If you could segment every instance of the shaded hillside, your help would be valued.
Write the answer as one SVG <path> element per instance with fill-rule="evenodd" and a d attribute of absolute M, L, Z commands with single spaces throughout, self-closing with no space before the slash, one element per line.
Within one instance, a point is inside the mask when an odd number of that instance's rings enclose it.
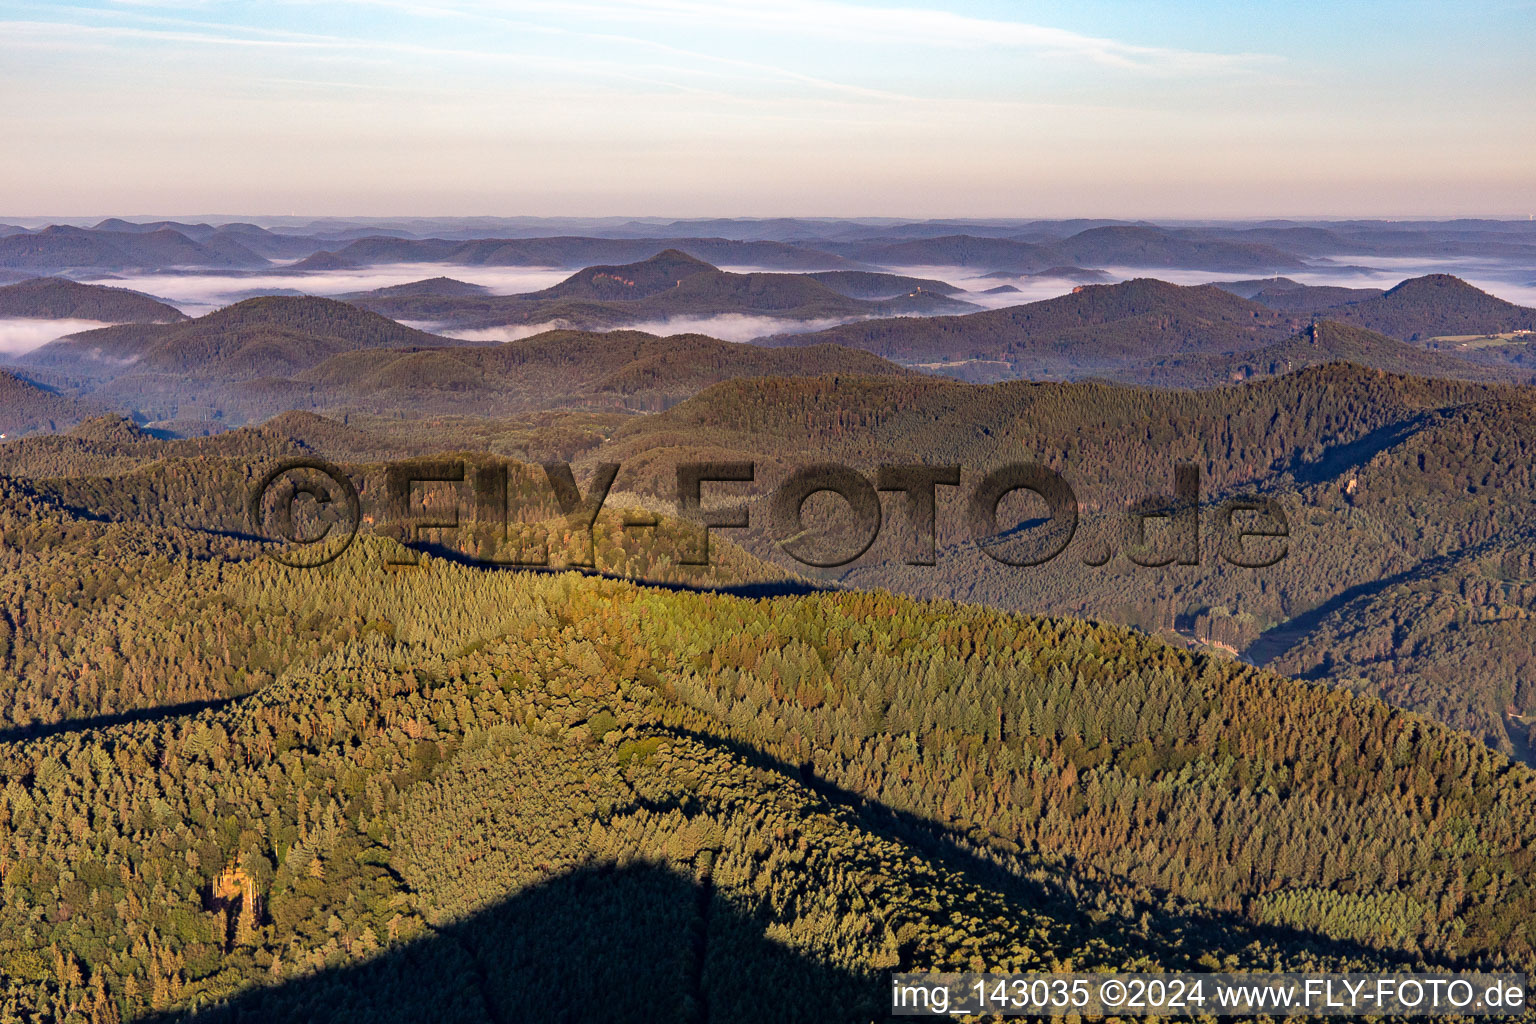
<path fill-rule="evenodd" d="M 1536 309 L 1518 306 L 1495 297 L 1451 275 L 1435 274 L 1404 281 L 1379 297 L 1332 309 L 1327 313 L 1330 317 L 1409 341 L 1418 341 L 1439 336 L 1492 334 L 1519 330 L 1536 330 Z"/>
<path fill-rule="evenodd" d="M 384 287 L 343 297 L 351 301 L 361 299 L 440 297 L 461 298 L 490 294 L 490 288 L 445 277 L 438 277 L 397 285 Z"/>
<path fill-rule="evenodd" d="M 675 249 L 669 249 L 640 262 L 622 265 L 587 267 L 554 287 L 518 296 L 531 301 L 570 299 L 592 301 L 621 301 L 645 298 L 681 286 L 683 279 L 699 273 L 718 272 L 717 267 Z"/>
<path fill-rule="evenodd" d="M 1378 297 L 1385 293 L 1381 289 L 1307 285 L 1282 277 L 1238 281 L 1213 282 L 1216 286 L 1277 309 L 1306 312 L 1314 312 Z"/>
<path fill-rule="evenodd" d="M 805 275 L 848 297 L 867 300 L 890 299 L 920 291 L 953 297 L 964 293 L 963 289 L 940 280 L 862 271 L 827 271 Z"/>
<path fill-rule="evenodd" d="M 90 414 L 92 406 L 52 392 L 14 373 L 0 369 L 0 434 L 13 438 L 29 433 L 62 429 Z"/>
<path fill-rule="evenodd" d="M 973 361 L 1001 364 L 997 375 L 1037 377 L 1092 375 L 1144 360 L 1152 353 L 1224 352 L 1254 348 L 1286 337 L 1292 324 L 1278 312 L 1210 286 L 1183 287 L 1145 278 L 1113 285 L 1079 286 L 1070 294 L 1045 301 L 954 317 L 878 320 L 844 325 L 819 332 L 777 338 L 774 343 L 789 345 L 829 343 L 864 349 L 911 365 L 960 364 Z M 949 373 L 956 366 L 933 365 Z"/>
<path fill-rule="evenodd" d="M 1260 377 L 1283 375 L 1312 366 L 1343 362 L 1396 374 L 1495 383 L 1536 383 L 1536 367 L 1526 373 L 1511 368 L 1482 365 L 1394 339 L 1363 328 L 1329 320 L 1319 320 L 1288 340 L 1250 351 L 1230 354 L 1201 354 L 1151 361 L 1105 374 L 1116 379 L 1162 387 L 1201 388 Z"/>
<path fill-rule="evenodd" d="M 126 289 L 79 283 L 63 278 L 36 278 L 0 288 L 0 317 L 16 317 L 94 320 L 109 323 L 175 323 L 189 318 L 173 307 L 142 293 Z"/>
<path fill-rule="evenodd" d="M 1050 245 L 1048 249 L 1053 263 L 1089 266 L 1161 267 L 1208 270 L 1263 270 L 1272 272 L 1301 269 L 1305 264 L 1293 254 L 1263 243 L 1226 241 L 1183 237 L 1165 229 L 1149 226 L 1117 225 L 1092 228 Z"/>
<path fill-rule="evenodd" d="M 167 374 L 222 381 L 296 372 L 344 351 L 437 343 L 442 340 L 345 303 L 313 297 L 266 297 L 247 300 L 181 324 L 158 326 L 126 325 L 85 332 L 52 342 L 25 357 L 25 364 L 107 376 L 134 374 Z"/>
<path fill-rule="evenodd" d="M 263 267 L 269 262 L 232 239 L 219 240 L 209 244 L 195 241 L 175 230 L 163 227 L 152 231 L 102 231 L 54 225 L 33 233 L 0 237 L 0 267 L 41 271 L 72 269 L 122 270 L 127 269 L 153 269 L 184 266 L 228 269 Z"/>
<path fill-rule="evenodd" d="M 715 265 L 749 266 L 780 270 L 803 271 L 835 269 L 868 269 L 856 261 L 818 249 L 772 241 L 735 241 L 723 238 L 659 238 L 645 239 L 564 237 L 455 241 L 443 239 L 407 239 L 378 237 L 358 239 L 339 250 L 338 255 L 352 267 L 385 262 L 434 262 L 478 266 L 543 266 L 582 267 L 600 264 L 612 265 L 641 261 L 673 248 Z"/>
<path fill-rule="evenodd" d="M 600 330 L 677 318 L 742 314 L 765 315 L 789 320 L 846 319 L 907 313 L 952 312 L 976 308 L 940 292 L 917 287 L 887 300 L 869 301 L 847 297 L 808 274 L 728 273 L 676 250 L 669 250 L 638 263 L 589 267 L 550 289 L 518 295 L 458 298 L 433 295 L 360 297 L 358 304 L 394 318 L 431 322 L 458 330 L 514 325 Z"/>
<path fill-rule="evenodd" d="M 557 331 L 492 347 L 437 348 L 393 353 L 362 352 L 340 355 L 300 375 L 293 386 L 309 386 L 310 400 L 335 408 L 390 408 L 497 415 L 550 406 L 646 409 L 663 409 L 710 385 L 734 377 L 845 375 L 905 375 L 909 372 L 865 352 L 828 346 L 776 350 L 721 341 L 699 335 L 681 335 L 663 338 L 632 331 L 597 333 Z"/>
<path fill-rule="evenodd" d="M 1108 225 L 1090 228 L 1065 238 L 1030 241 L 959 234 L 894 242 L 843 243 L 831 247 L 855 258 L 888 266 L 956 265 L 989 267 L 993 270 L 1029 273 L 1062 267 L 1150 267 L 1183 269 L 1279 271 L 1303 268 L 1305 264 L 1291 253 L 1261 243 L 1190 237 L 1151 225 Z"/>
<path fill-rule="evenodd" d="M 798 464 L 838 461 L 869 472 L 882 463 L 961 464 L 964 487 L 940 489 L 937 565 L 906 565 L 906 525 L 892 505 L 890 526 L 862 558 L 821 578 L 929 597 L 970 600 L 1018 610 L 1092 616 L 1179 635 L 1189 642 L 1214 641 L 1268 660 L 1275 636 L 1303 644 L 1321 625 L 1312 612 L 1368 595 L 1406 573 L 1446 573 L 1445 559 L 1459 560 L 1446 586 L 1483 574 L 1478 560 L 1536 540 L 1536 478 L 1531 450 L 1533 390 L 1403 377 L 1332 363 L 1271 379 L 1197 392 L 1147 389 L 1097 383 L 968 385 L 934 380 L 736 381 L 719 385 L 668 411 L 624 426 L 590 459 L 621 461 L 638 488 L 666 497 L 675 463 L 692 458 L 756 460 L 759 482 L 738 492 L 765 496 Z M 987 471 L 1021 459 L 1041 462 L 1058 470 L 1076 493 L 1083 515 L 1069 547 L 1046 566 L 1018 569 L 983 555 L 964 518 L 963 497 Z M 1527 728 L 1504 711 L 1536 716 L 1536 690 L 1507 691 L 1499 675 L 1471 678 L 1429 672 L 1391 693 L 1511 753 Z M 1134 525 L 1124 511 L 1147 496 L 1168 495 L 1179 464 L 1199 467 L 1203 500 L 1199 563 L 1150 567 L 1134 563 Z M 1228 498 L 1257 492 L 1281 503 L 1290 525 L 1285 558 L 1260 570 L 1235 566 L 1222 555 L 1228 531 L 1219 506 Z M 1467 616 L 1501 616 L 1499 602 L 1536 614 L 1529 598 L 1468 583 Z M 745 543 L 759 554 L 797 565 L 776 543 L 760 503 Z M 1487 663 L 1522 663 L 1516 651 L 1500 647 L 1483 653 Z M 1337 676 L 1325 670 L 1318 678 L 1347 682 L 1346 652 L 1339 652 Z M 1308 648 L 1321 664 L 1327 645 Z"/>

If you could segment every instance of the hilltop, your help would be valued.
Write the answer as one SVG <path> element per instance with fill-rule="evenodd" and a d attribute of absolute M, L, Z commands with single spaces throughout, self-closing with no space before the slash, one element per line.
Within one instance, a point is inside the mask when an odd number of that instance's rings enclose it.
<path fill-rule="evenodd" d="M 189 319 L 181 311 L 150 296 L 127 289 L 79 283 L 64 278 L 42 277 L 0 287 L 0 317 L 16 317 L 94 320 L 109 323 L 174 323 Z"/>
<path fill-rule="evenodd" d="M 344 297 L 349 301 L 364 299 L 412 298 L 458 298 L 490 295 L 490 288 L 445 277 L 438 277 L 351 294 Z"/>
<path fill-rule="evenodd" d="M 588 267 L 555 286 L 536 292 L 507 296 L 400 295 L 357 298 L 360 305 L 392 317 L 430 322 L 460 330 L 512 325 L 551 325 L 578 330 L 599 330 L 685 318 L 739 314 L 765 315 L 789 320 L 846 319 L 912 312 L 946 312 L 973 309 L 973 305 L 949 296 L 957 289 L 925 289 L 921 280 L 866 274 L 856 284 L 839 277 L 826 284 L 815 275 L 768 273 L 730 273 L 678 250 L 667 250 L 637 263 Z M 876 300 L 853 298 L 836 289 L 841 280 L 843 289 L 890 289 L 895 297 Z"/>
<path fill-rule="evenodd" d="M 1330 317 L 1409 341 L 1417 341 L 1440 336 L 1493 334 L 1518 330 L 1536 330 L 1536 309 L 1519 306 L 1493 296 L 1454 276 L 1443 274 L 1434 274 L 1404 281 L 1380 296 L 1329 310 Z"/>
<path fill-rule="evenodd" d="M 295 372 L 344 351 L 437 343 L 443 340 L 342 302 L 312 297 L 265 297 L 246 300 L 184 323 L 169 325 L 128 325 L 85 332 L 52 342 L 26 356 L 24 364 L 113 377 L 126 374 L 165 374 L 224 381 Z"/>
<path fill-rule="evenodd" d="M 518 296 L 531 301 L 562 299 L 572 299 L 592 301 L 624 301 L 645 298 L 681 286 L 684 279 L 700 273 L 719 273 L 718 268 L 676 249 L 667 249 L 645 260 L 636 263 L 587 267 L 551 288 Z"/>
<path fill-rule="evenodd" d="M 871 269 L 858 262 L 820 249 L 775 241 L 739 241 L 722 238 L 679 237 L 638 239 L 564 236 L 556 237 L 457 240 L 372 237 L 356 239 L 335 253 L 348 265 L 357 267 L 384 262 L 436 262 L 472 266 L 531 266 L 582 267 L 594 265 L 615 265 L 646 260 L 668 250 L 677 250 L 715 265 L 749 266 L 792 271 Z"/>
<path fill-rule="evenodd" d="M 363 409 L 385 407 L 464 414 L 497 415 L 549 407 L 648 410 L 664 409 L 715 383 L 732 378 L 835 375 L 904 376 L 910 372 L 867 353 L 828 345 L 796 349 L 768 349 L 693 335 L 661 337 L 634 331 L 599 332 L 554 331 L 495 346 L 413 349 L 384 353 L 372 351 L 342 354 L 298 375 L 292 385 L 322 407 Z"/>
<path fill-rule="evenodd" d="M 1122 369 L 1108 375 L 1118 379 L 1164 387 L 1198 388 L 1266 376 L 1274 376 L 1335 362 L 1345 362 L 1392 373 L 1451 380 L 1517 383 L 1536 383 L 1536 373 L 1483 365 L 1400 341 L 1367 329 L 1330 320 L 1319 320 L 1285 341 L 1246 352 L 1214 355 L 1200 354 L 1153 361 Z"/>
<path fill-rule="evenodd" d="M 1259 347 L 1289 335 L 1293 323 L 1276 311 L 1211 286 L 1183 287 L 1148 278 L 1115 284 L 1078 286 L 1069 295 L 1034 303 L 952 317 L 883 319 L 843 325 L 817 332 L 774 339 L 776 344 L 793 345 L 829 343 L 864 349 L 904 363 L 951 370 L 970 362 L 995 364 L 999 376 L 1079 376 L 1099 373 L 1144 360 L 1149 353 L 1227 352 Z"/>
<path fill-rule="evenodd" d="M 104 270 L 151 269 L 186 266 L 227 269 L 265 267 L 269 262 L 232 237 L 210 237 L 201 243 L 169 227 L 145 231 L 105 231 L 55 225 L 37 231 L 0 237 L 0 267 L 40 271 L 54 271 L 74 268 Z"/>
<path fill-rule="evenodd" d="M 892 242 L 886 240 L 833 244 L 827 246 L 851 257 L 887 266 L 955 265 L 983 267 L 1022 274 L 1045 272 L 1042 276 L 1061 276 L 1061 269 L 1112 267 L 1277 271 L 1301 269 L 1306 264 L 1293 254 L 1264 243 L 1193 237 L 1151 225 L 1105 225 L 1092 227 L 1065 238 L 1005 238 L 955 234 Z"/>
<path fill-rule="evenodd" d="M 1307 285 L 1282 277 L 1263 279 L 1213 282 L 1216 286 L 1277 309 L 1310 312 L 1320 311 L 1381 296 L 1385 292 L 1381 289 Z"/>

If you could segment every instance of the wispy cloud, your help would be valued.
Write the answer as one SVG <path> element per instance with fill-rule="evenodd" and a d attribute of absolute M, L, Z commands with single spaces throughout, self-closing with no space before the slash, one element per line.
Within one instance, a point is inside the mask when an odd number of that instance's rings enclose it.
<path fill-rule="evenodd" d="M 348 0 L 368 4 L 380 4 L 421 14 L 464 14 L 484 16 L 564 14 L 587 24 L 624 23 L 654 26 L 663 22 L 695 29 L 708 28 L 870 44 L 880 42 L 943 48 L 1011 48 L 1123 69 L 1167 73 L 1208 73 L 1237 69 L 1276 60 L 1276 56 L 1249 52 L 1223 53 L 1141 45 L 1028 22 L 975 17 L 939 8 L 900 8 L 859 5 L 828 0 L 782 0 L 769 4 L 739 0 L 713 0 L 707 4 L 686 0 L 579 0 L 569 3 L 546 0 L 447 0 L 437 3 L 402 3 L 397 0 Z"/>

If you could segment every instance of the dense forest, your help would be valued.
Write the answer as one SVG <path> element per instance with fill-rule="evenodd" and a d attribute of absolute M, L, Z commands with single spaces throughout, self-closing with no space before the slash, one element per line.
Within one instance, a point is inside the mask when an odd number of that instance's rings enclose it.
<path fill-rule="evenodd" d="M 187 223 L 0 229 L 0 268 L 125 270 L 170 265 L 309 281 L 395 259 L 457 266 L 448 276 L 331 298 L 265 295 L 189 319 L 145 294 L 56 278 L 0 288 L 0 313 L 124 321 L 48 344 L 0 376 L 0 546 L 0 1024 L 309 1020 L 866 1021 L 885 1017 L 893 970 L 1536 970 L 1536 411 L 1526 310 L 1441 273 L 1382 289 L 1296 283 L 1311 258 L 1418 246 L 1402 228 L 1345 224 L 1166 229 L 1137 223 L 849 225 L 784 219 L 745 237 L 702 237 L 720 222 L 628 224 L 621 239 L 509 225 L 509 237 L 313 226 L 310 234 Z M 1218 267 L 1237 280 L 1190 288 L 1144 278 L 962 316 L 967 292 L 912 269 L 944 262 L 1020 284 L 1029 274 L 1104 280 L 1094 266 Z M 831 330 L 737 344 L 701 335 L 555 329 L 503 343 L 445 337 L 437 329 L 653 322 L 682 313 L 849 319 Z M 307 531 L 346 519 L 358 532 L 315 568 L 291 568 L 271 525 Z M 476 267 L 570 267 L 542 291 L 503 296 L 464 273 Z M 1053 513 L 1060 489 L 977 498 L 1020 465 L 1070 491 L 1071 529 Z M 863 506 L 790 485 L 814 465 L 862 488 Z M 847 560 L 801 557 L 853 536 L 872 518 L 877 527 Z M 1048 534 L 1061 550 L 1035 565 L 999 555 Z M 1424 228 L 1436 251 L 1456 249 L 1462 227 Z M 716 467 L 694 501 L 682 466 Z"/>
<path fill-rule="evenodd" d="M 1180 650 L 1123 629 L 874 594 L 808 594 L 755 599 L 465 566 L 430 557 L 412 571 L 381 572 L 388 541 L 368 537 L 324 570 L 296 570 L 189 543 L 174 529 L 80 520 L 13 486 L 3 549 L 16 578 L 51 595 L 6 606 L 55 621 L 15 623 L 7 640 L 7 671 L 18 683 L 104 676 L 206 679 L 234 701 L 158 692 L 156 711 L 5 731 L 0 751 L 2 1011 L 19 1020 L 123 1020 L 237 1000 L 218 1012 L 256 1021 L 326 1006 L 344 1016 L 390 1002 L 396 1019 L 469 1019 L 584 984 L 561 965 L 575 948 L 596 973 L 644 963 L 655 976 L 656 1000 L 616 1014 L 619 1019 L 690 1019 L 701 1002 L 730 1019 L 795 1019 L 782 993 L 795 988 L 800 1020 L 861 1019 L 878 1014 L 886 969 L 1519 967 L 1532 959 L 1530 890 L 1536 775 L 1450 729 L 1379 702 Z M 735 983 L 744 957 L 782 981 L 777 1001 Z M 602 945 L 604 915 L 639 916 L 647 929 L 621 928 L 614 957 Z M 528 934 L 493 922 L 525 920 L 540 908 L 563 915 Z M 342 966 L 378 983 L 325 979 Z M 164 663 L 135 662 L 143 638 Z"/>

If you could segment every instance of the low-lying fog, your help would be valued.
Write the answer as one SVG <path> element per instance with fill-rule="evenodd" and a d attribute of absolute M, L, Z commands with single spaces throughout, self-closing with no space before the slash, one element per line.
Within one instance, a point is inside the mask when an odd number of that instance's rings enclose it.
<path fill-rule="evenodd" d="M 795 320 L 763 315 L 735 314 L 721 314 L 705 316 L 685 316 L 639 322 L 618 329 L 637 331 L 664 336 L 683 334 L 701 334 L 725 341 L 746 342 L 776 334 L 802 333 L 820 330 L 848 322 L 847 318 L 833 318 L 814 320 Z M 558 324 L 521 325 L 459 330 L 438 327 L 430 323 L 410 322 L 408 326 L 433 331 L 447 337 L 469 341 L 516 341 L 556 328 Z"/>
<path fill-rule="evenodd" d="M 568 268 L 459 266 L 438 263 L 399 263 L 348 270 L 299 274 L 282 272 L 234 273 L 166 272 L 116 275 L 87 279 L 152 294 L 194 317 L 255 294 L 308 294 L 334 297 L 436 277 L 448 277 L 485 287 L 495 294 L 516 294 L 540 290 L 558 283 L 574 272 Z M 1497 296 L 1522 305 L 1536 306 L 1536 270 L 1496 260 L 1364 257 L 1335 256 L 1335 268 L 1288 272 L 1284 276 L 1308 284 L 1388 288 L 1404 279 L 1434 272 L 1453 273 Z M 888 268 L 892 273 L 940 280 L 967 290 L 957 297 L 990 310 L 1068 294 L 1078 283 L 1070 279 L 1038 277 L 987 277 L 982 267 L 904 266 Z M 764 315 L 728 314 L 716 316 L 682 317 L 636 324 L 630 328 L 661 334 L 697 332 L 732 341 L 748 341 L 769 335 L 820 330 L 846 320 L 793 321 Z M 21 354 L 64 334 L 100 326 L 93 322 L 2 319 L 0 323 L 0 356 Z M 1253 278 L 1252 272 L 1221 272 L 1158 268 L 1102 267 L 1114 281 L 1149 276 L 1185 285 Z M 439 331 L 457 339 L 480 341 L 511 341 L 539 333 L 551 324 Z M 736 272 L 771 271 L 760 267 L 736 266 L 722 268 Z M 1016 291 L 986 294 L 1000 285 L 1011 285 Z M 416 322 L 421 329 L 439 330 L 440 325 Z"/>
<path fill-rule="evenodd" d="M 487 287 L 495 294 L 516 294 L 544 289 L 565 280 L 573 272 L 567 269 L 530 267 L 465 267 L 434 263 L 395 263 L 348 270 L 301 273 L 285 273 L 280 270 L 247 274 L 233 273 L 163 272 L 139 274 L 117 274 L 80 280 L 148 293 L 195 317 L 251 296 L 276 294 L 339 296 L 440 277 L 447 277 Z"/>
<path fill-rule="evenodd" d="M 22 355 L 60 337 L 111 325 L 106 323 L 91 320 L 63 319 L 0 318 L 0 358 Z"/>

